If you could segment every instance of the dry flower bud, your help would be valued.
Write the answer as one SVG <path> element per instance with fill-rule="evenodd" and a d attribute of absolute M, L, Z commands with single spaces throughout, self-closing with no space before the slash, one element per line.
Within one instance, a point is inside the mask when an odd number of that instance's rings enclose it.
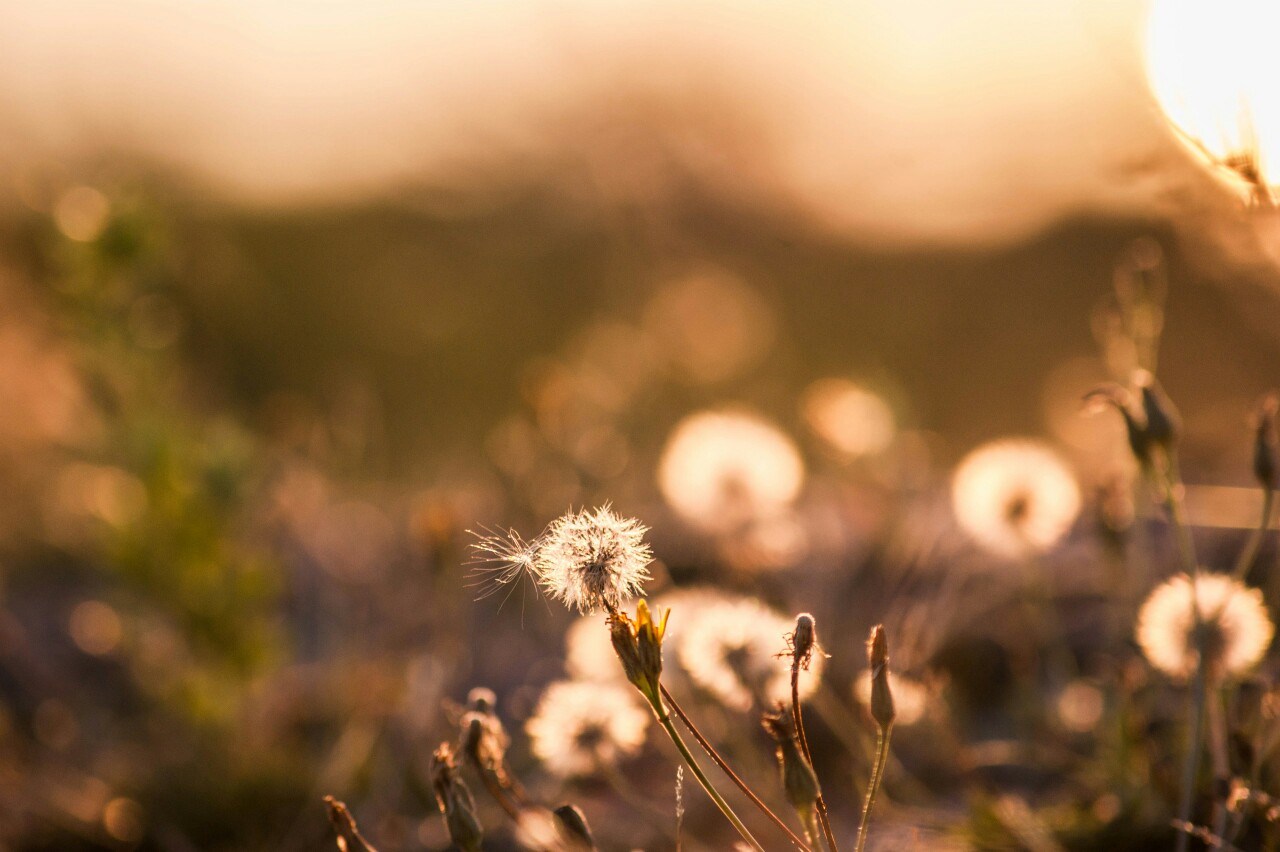
<path fill-rule="evenodd" d="M 325 796 L 324 800 L 329 818 L 337 836 L 336 842 L 340 852 L 378 852 L 372 845 L 368 843 L 360 833 L 355 821 L 345 804 L 331 796 Z"/>
<path fill-rule="evenodd" d="M 638 645 L 634 625 L 625 613 L 615 612 L 609 616 L 608 624 L 610 632 L 610 639 L 616 654 L 621 662 L 628 681 L 642 690 L 646 687 L 642 673 Z"/>
<path fill-rule="evenodd" d="M 461 732 L 460 743 L 463 752 L 478 768 L 496 770 L 502 766 L 510 740 L 501 722 L 496 715 L 489 715 L 473 710 L 464 714 L 460 722 Z"/>
<path fill-rule="evenodd" d="M 762 715 L 762 725 L 775 741 L 785 794 L 789 803 L 803 815 L 808 813 L 813 809 L 820 794 L 820 787 L 816 774 L 799 748 L 795 726 L 789 710 L 779 703 L 774 713 Z"/>
<path fill-rule="evenodd" d="M 1138 371 L 1133 378 L 1141 391 L 1142 408 L 1145 419 L 1145 436 L 1150 445 L 1162 447 L 1167 450 L 1175 444 L 1181 432 L 1181 420 L 1172 403 L 1157 384 L 1153 376 L 1148 371 Z"/>
<path fill-rule="evenodd" d="M 627 679 L 652 701 L 657 699 L 662 668 L 662 643 L 670 610 L 666 610 L 659 621 L 655 622 L 646 601 L 642 600 L 637 603 L 637 614 L 634 622 L 621 612 L 612 613 L 609 620 L 610 637 L 615 651 L 622 663 Z"/>
<path fill-rule="evenodd" d="M 1134 412 L 1130 393 L 1117 385 L 1108 385 L 1092 391 L 1085 396 L 1086 403 L 1111 405 L 1122 417 L 1125 425 L 1128 442 L 1135 457 L 1145 469 L 1151 462 L 1150 450 L 1152 444 L 1147 433 L 1145 424 Z"/>
<path fill-rule="evenodd" d="M 791 652 L 793 664 L 807 669 L 816 643 L 816 628 L 815 621 L 812 615 L 808 613 L 801 613 L 796 618 L 795 626 L 790 638 Z"/>
<path fill-rule="evenodd" d="M 567 840 L 572 850 L 593 850 L 597 848 L 589 826 L 584 815 L 580 809 L 571 804 L 565 804 L 556 808 L 553 813 L 562 834 Z"/>
<path fill-rule="evenodd" d="M 1257 413 L 1253 465 L 1253 473 L 1264 489 L 1273 490 L 1280 488 L 1280 458 L 1278 458 L 1278 439 L 1276 422 L 1277 412 L 1280 407 L 1280 399 L 1274 392 L 1266 396 L 1260 404 Z"/>
<path fill-rule="evenodd" d="M 868 643 L 868 662 L 871 675 L 871 695 L 869 706 L 871 716 L 883 731 L 892 725 L 896 715 L 891 690 L 889 684 L 889 661 L 886 632 L 883 625 L 877 625 L 872 629 Z"/>
<path fill-rule="evenodd" d="M 465 852 L 480 852 L 483 832 L 477 817 L 474 799 L 465 783 L 458 774 L 456 759 L 448 743 L 442 743 L 433 753 L 430 768 L 431 785 L 451 840 Z"/>

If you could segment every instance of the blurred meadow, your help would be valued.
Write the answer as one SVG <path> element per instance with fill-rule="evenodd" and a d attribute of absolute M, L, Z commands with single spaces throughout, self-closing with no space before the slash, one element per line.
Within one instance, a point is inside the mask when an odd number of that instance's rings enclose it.
<path fill-rule="evenodd" d="M 340 799 L 377 850 L 467 848 L 466 831 L 440 817 L 462 782 L 485 850 L 578 849 L 547 809 L 576 804 L 600 849 L 730 849 L 741 838 L 698 786 L 608 640 L 637 605 L 588 594 L 582 615 L 539 591 L 564 516 L 636 550 L 634 517 L 653 556 L 642 594 L 665 625 L 662 684 L 792 833 L 811 828 L 774 756 L 795 750 L 760 714 L 801 698 L 807 751 L 838 846 L 854 850 L 881 732 L 889 736 L 866 849 L 1272 849 L 1280 845 L 1280 658 L 1270 649 L 1280 578 L 1270 494 L 1280 483 L 1265 394 L 1280 386 L 1280 236 L 1265 154 L 1280 94 L 1263 86 L 1221 150 L 1175 109 L 1147 68 L 1193 69 L 1195 27 L 1165 55 L 1144 48 L 1147 5 L 1136 0 L 763 2 L 230 0 L 199 5 L 169 0 L 0 2 L 0 850 L 361 850 L 324 796 Z M 819 833 L 791 840 L 690 746 L 762 849 L 833 848 Z M 1269 62 L 1277 12 L 1232 0 L 1241 55 Z M 799 613 L 811 613 L 820 646 L 791 686 Z M 869 669 L 866 639 L 877 624 L 888 641 L 887 687 Z M 893 693 L 892 725 L 875 709 L 881 687 Z M 1235 123 L 1239 92 L 1217 93 Z"/>

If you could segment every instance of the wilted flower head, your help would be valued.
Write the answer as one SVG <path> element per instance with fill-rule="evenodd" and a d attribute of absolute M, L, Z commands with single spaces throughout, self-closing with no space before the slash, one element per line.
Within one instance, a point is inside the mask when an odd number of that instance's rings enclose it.
<path fill-rule="evenodd" d="M 684 627 L 674 640 L 680 664 L 695 683 L 715 695 L 732 710 L 747 711 L 757 701 L 767 706 L 777 701 L 790 699 L 791 656 L 777 656 L 793 626 L 791 620 L 754 599 L 724 596 L 709 599 L 683 615 Z M 813 654 L 807 669 L 800 672 L 799 689 L 801 697 L 809 695 L 820 681 L 824 658 L 823 654 Z"/>
<path fill-rule="evenodd" d="M 687 417 L 676 426 L 666 445 L 659 464 L 658 483 L 665 500 L 686 521 L 709 532 L 729 531 L 757 518 L 777 514 L 796 498 L 804 481 L 804 465 L 792 440 L 776 427 L 754 415 L 740 412 L 700 412 Z"/>
<path fill-rule="evenodd" d="M 617 609 L 623 601 L 642 593 L 642 584 L 650 578 L 647 567 L 653 556 L 643 537 L 648 528 L 634 519 L 619 517 L 607 504 L 594 510 L 571 511 L 552 522 L 539 537 L 527 542 L 513 531 L 504 536 L 483 536 L 472 546 L 481 563 L 495 563 L 498 567 L 481 569 L 495 572 L 495 587 L 511 583 L 526 575 L 532 576 L 541 588 L 554 598 L 582 613 Z"/>
<path fill-rule="evenodd" d="M 1209 667 L 1213 676 L 1240 676 L 1246 674 L 1261 661 L 1272 641 L 1274 628 L 1259 590 L 1250 588 L 1228 576 L 1219 574 L 1202 574 L 1194 581 L 1185 574 L 1179 574 L 1153 590 L 1139 610 L 1136 639 L 1144 654 L 1153 666 L 1176 678 L 1185 679 L 1195 671 L 1198 661 L 1195 621 L 1192 610 L 1192 588 L 1202 624 L 1204 646 L 1210 656 Z"/>
<path fill-rule="evenodd" d="M 605 617 L 597 614 L 582 616 L 570 626 L 565 636 L 565 668 L 570 677 L 576 680 L 600 680 L 626 683 L 624 672 L 610 639 L 610 632 Z M 703 601 L 720 598 L 720 592 L 695 587 L 669 590 L 651 601 L 653 611 L 672 610 L 673 616 L 667 625 L 664 642 L 669 647 L 675 647 L 686 623 Z"/>
<path fill-rule="evenodd" d="M 1039 442 L 1022 439 L 1007 439 L 989 443 L 976 449 L 963 459 L 954 475 L 952 493 L 954 512 L 961 527 L 983 547 L 998 555 L 1014 558 L 1048 550 L 1066 534 L 1078 515 L 1081 505 L 1079 486 L 1071 471 L 1055 452 Z"/>
<path fill-rule="evenodd" d="M 547 686 L 534 714 L 526 723 L 532 750 L 550 772 L 562 777 L 587 775 L 638 751 L 643 744 L 651 714 L 638 703 L 637 693 L 628 686 L 601 682 L 558 681 Z"/>

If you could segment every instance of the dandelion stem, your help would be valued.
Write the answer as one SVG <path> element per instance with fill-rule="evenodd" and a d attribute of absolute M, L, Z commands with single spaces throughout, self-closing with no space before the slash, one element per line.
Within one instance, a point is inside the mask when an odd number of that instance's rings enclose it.
<path fill-rule="evenodd" d="M 703 771 L 681 737 L 663 703 L 661 696 L 656 694 L 648 696 L 652 707 L 659 721 L 695 777 L 708 795 L 751 848 L 760 852 L 764 852 L 763 848 L 729 806 Z"/>
<path fill-rule="evenodd" d="M 1208 700 L 1207 713 L 1208 735 L 1209 749 L 1215 789 L 1214 812 L 1214 834 L 1220 838 L 1226 835 L 1228 812 L 1225 802 L 1217 799 L 1216 790 L 1220 789 L 1219 782 L 1224 787 L 1230 781 L 1231 775 L 1228 747 L 1228 734 L 1223 703 L 1226 694 L 1221 689 L 1215 689 Z"/>
<path fill-rule="evenodd" d="M 792 663 L 790 680 L 792 707 L 792 713 L 795 723 L 799 743 L 804 756 L 812 768 L 813 763 L 807 740 L 799 696 L 798 683 L 800 668 L 800 661 L 797 657 Z M 838 847 L 831 827 L 825 802 L 820 789 L 816 801 L 817 816 L 827 845 L 831 852 L 838 852 Z"/>
<path fill-rule="evenodd" d="M 682 722 L 710 758 L 756 806 L 766 816 L 780 829 L 784 832 L 795 846 L 804 852 L 812 852 L 809 846 L 800 839 L 754 792 L 734 771 L 700 731 L 667 689 L 665 685 L 660 685 L 661 694 L 666 703 Z"/>
<path fill-rule="evenodd" d="M 1254 529 L 1239 556 L 1235 564 L 1232 575 L 1234 579 L 1242 581 L 1255 560 L 1265 534 L 1270 525 L 1274 502 L 1275 491 L 1270 488 L 1265 488 L 1260 521 L 1258 526 Z"/>
<path fill-rule="evenodd" d="M 1182 799 L 1179 806 L 1178 817 L 1180 823 L 1190 824 L 1195 797 L 1195 784 L 1203 738 L 1205 709 L 1207 698 L 1206 660 L 1204 654 L 1200 652 L 1193 683 L 1191 699 L 1192 703 L 1189 724 L 1188 749 L 1183 770 Z M 1190 835 L 1184 831 L 1179 831 L 1176 846 L 1176 852 L 1185 852 L 1189 849 Z"/>
<path fill-rule="evenodd" d="M 877 737 L 875 760 L 863 808 L 861 822 L 859 828 L 855 852 L 863 852 L 867 841 L 870 817 L 883 776 L 888 757 L 892 725 L 879 726 Z"/>

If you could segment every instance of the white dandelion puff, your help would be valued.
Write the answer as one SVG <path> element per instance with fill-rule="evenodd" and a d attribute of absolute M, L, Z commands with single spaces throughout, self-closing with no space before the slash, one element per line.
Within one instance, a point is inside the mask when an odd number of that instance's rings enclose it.
<path fill-rule="evenodd" d="M 638 752 L 643 745 L 651 714 L 640 704 L 635 690 L 621 684 L 597 682 L 558 681 L 549 685 L 543 693 L 534 714 L 525 724 L 532 751 L 550 773 L 565 778 L 590 775 Z"/>
<path fill-rule="evenodd" d="M 626 600 L 642 593 L 644 584 L 650 577 L 647 567 L 653 556 L 643 537 L 648 528 L 633 519 L 619 517 L 608 504 L 593 510 L 571 511 L 553 522 L 537 538 L 526 540 L 514 530 L 496 534 L 488 531 L 472 544 L 477 585 L 482 588 L 481 599 L 505 587 L 512 587 L 526 577 L 549 596 L 582 613 L 617 609 Z"/>
<path fill-rule="evenodd" d="M 1193 592 L 1204 632 L 1204 645 L 1210 655 L 1210 671 L 1213 676 L 1239 676 L 1249 673 L 1261 660 L 1272 642 L 1274 627 L 1259 590 L 1251 588 L 1228 576 L 1219 574 L 1201 574 L 1194 582 L 1186 574 L 1179 574 L 1153 590 L 1139 609 L 1135 638 L 1151 665 L 1175 678 L 1187 679 L 1199 665 L 1192 602 Z"/>
<path fill-rule="evenodd" d="M 952 490 L 953 509 L 958 523 L 979 545 L 1000 556 L 1018 558 L 1049 550 L 1070 530 L 1081 509 L 1081 494 L 1076 478 L 1056 452 L 1040 442 L 1023 439 L 1005 439 L 982 445 L 964 458 L 955 471 Z"/>
<path fill-rule="evenodd" d="M 755 599 L 722 596 L 707 600 L 689 614 L 687 622 L 675 640 L 678 660 L 693 682 L 714 695 L 728 707 L 745 713 L 755 705 L 767 706 L 776 701 L 790 701 L 790 656 L 779 656 L 793 627 L 793 621 Z M 819 684 L 824 661 L 823 655 L 814 654 L 807 670 L 800 671 L 798 686 L 801 697 L 809 695 Z"/>
<path fill-rule="evenodd" d="M 582 613 L 617 609 L 627 600 L 642 594 L 644 583 L 650 579 L 648 568 L 653 553 L 643 539 L 648 528 L 635 519 L 619 517 L 607 504 L 593 511 L 570 512 L 553 522 L 539 539 L 533 563 L 540 584 L 549 596 Z"/>
<path fill-rule="evenodd" d="M 758 518 L 778 515 L 797 498 L 806 475 L 802 459 L 792 440 L 775 426 L 752 414 L 730 411 L 720 412 L 710 411 L 693 414 L 675 426 L 659 461 L 658 484 L 665 500 L 686 522 L 710 532 L 729 532 Z"/>

